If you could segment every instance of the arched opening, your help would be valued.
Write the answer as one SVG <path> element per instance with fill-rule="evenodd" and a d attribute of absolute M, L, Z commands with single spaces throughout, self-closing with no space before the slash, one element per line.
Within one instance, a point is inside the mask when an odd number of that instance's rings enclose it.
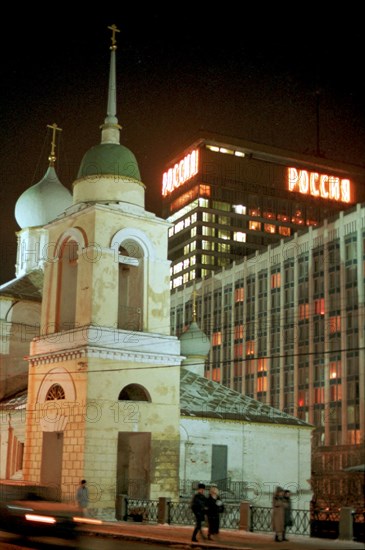
<path fill-rule="evenodd" d="M 147 390 L 142 386 L 138 384 L 129 384 L 122 389 L 118 397 L 118 400 L 129 401 L 144 401 L 151 402 L 151 398 Z"/>
<path fill-rule="evenodd" d="M 57 310 L 58 314 L 57 325 L 57 331 L 64 331 L 72 329 L 75 325 L 76 300 L 77 280 L 78 243 L 74 240 L 70 239 L 63 244 L 59 261 L 59 266 L 58 305 Z"/>
<path fill-rule="evenodd" d="M 143 308 L 144 286 L 144 272 L 143 251 L 139 244 L 132 240 L 126 240 L 120 246 L 118 250 L 119 272 L 118 297 L 118 328 L 124 330 L 143 331 Z"/>

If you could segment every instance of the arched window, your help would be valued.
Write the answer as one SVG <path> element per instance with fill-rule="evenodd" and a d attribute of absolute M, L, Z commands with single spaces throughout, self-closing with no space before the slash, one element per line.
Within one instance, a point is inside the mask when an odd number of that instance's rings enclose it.
<path fill-rule="evenodd" d="M 118 400 L 142 401 L 151 402 L 151 398 L 147 390 L 142 386 L 138 384 L 129 384 L 122 389 L 119 395 Z"/>
<path fill-rule="evenodd" d="M 143 251 L 139 244 L 131 239 L 128 239 L 121 244 L 118 250 L 119 270 L 118 305 L 118 328 L 126 330 L 139 331 L 143 331 L 143 315 L 144 279 L 143 275 L 144 271 Z"/>
<path fill-rule="evenodd" d="M 58 287 L 59 291 L 58 298 L 58 314 L 57 331 L 64 331 L 72 329 L 75 325 L 76 299 L 77 277 L 78 244 L 74 239 L 69 239 L 63 244 L 59 261 L 59 282 Z"/>
<path fill-rule="evenodd" d="M 63 389 L 60 385 L 56 383 L 51 386 L 48 391 L 46 395 L 46 401 L 57 400 L 65 399 L 65 393 Z"/>

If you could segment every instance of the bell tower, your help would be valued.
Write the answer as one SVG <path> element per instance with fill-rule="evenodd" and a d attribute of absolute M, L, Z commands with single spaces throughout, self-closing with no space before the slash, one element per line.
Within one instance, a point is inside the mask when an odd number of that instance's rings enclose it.
<path fill-rule="evenodd" d="M 73 185 L 73 203 L 64 214 L 45 226 L 48 233 L 48 256 L 45 264 L 40 336 L 32 341 L 29 358 L 29 384 L 25 457 L 25 480 L 58 485 L 64 500 L 73 500 L 80 479 L 87 479 L 92 501 L 91 511 L 96 517 L 115 518 L 115 500 L 119 493 L 135 498 L 178 497 L 179 458 L 180 384 L 180 342 L 170 335 L 170 315 L 169 262 L 167 258 L 168 223 L 145 210 L 145 186 L 141 180 L 137 162 L 132 152 L 120 143 L 120 127 L 116 114 L 116 36 L 119 31 L 114 25 L 108 28 L 112 31 L 107 115 L 101 129 L 101 142 L 87 151 L 82 160 L 77 178 Z"/>

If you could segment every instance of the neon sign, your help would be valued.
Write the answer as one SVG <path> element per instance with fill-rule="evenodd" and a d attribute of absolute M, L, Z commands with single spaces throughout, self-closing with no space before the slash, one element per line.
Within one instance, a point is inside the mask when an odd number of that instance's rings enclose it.
<path fill-rule="evenodd" d="M 198 158 L 199 160 L 198 148 L 190 153 L 163 174 L 162 187 L 162 195 L 165 196 L 170 193 L 175 189 L 179 187 L 192 177 L 198 173 Z"/>
<path fill-rule="evenodd" d="M 335 201 L 348 203 L 351 202 L 351 184 L 349 179 L 341 179 L 332 175 L 320 174 L 316 172 L 310 172 L 306 170 L 301 170 L 291 167 L 288 170 L 288 187 L 289 191 L 295 191 L 312 196 Z"/>

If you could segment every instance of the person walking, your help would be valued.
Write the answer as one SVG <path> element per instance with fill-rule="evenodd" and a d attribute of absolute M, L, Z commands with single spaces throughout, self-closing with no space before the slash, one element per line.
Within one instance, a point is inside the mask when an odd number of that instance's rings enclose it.
<path fill-rule="evenodd" d="M 208 539 L 213 541 L 212 535 L 219 535 L 220 523 L 220 515 L 224 510 L 223 503 L 219 497 L 219 493 L 217 485 L 212 484 L 209 491 L 209 495 L 207 499 L 207 508 L 208 530 Z"/>
<path fill-rule="evenodd" d="M 195 525 L 192 537 L 192 542 L 198 542 L 197 535 L 199 532 L 204 540 L 205 537 L 202 531 L 202 524 L 205 520 L 205 516 L 207 509 L 207 499 L 205 495 L 205 483 L 199 483 L 198 488 L 192 500 L 191 504 L 191 508 L 194 514 L 195 518 Z"/>
<path fill-rule="evenodd" d="M 289 490 L 285 490 L 283 494 L 284 508 L 284 522 L 283 541 L 287 541 L 290 540 L 286 538 L 286 532 L 287 528 L 292 526 L 293 525 L 292 514 L 292 507 L 291 503 L 290 492 Z"/>
<path fill-rule="evenodd" d="M 89 492 L 87 485 L 87 481 L 84 479 L 80 481 L 80 484 L 76 492 L 76 498 L 77 504 L 81 511 L 84 517 L 88 517 Z"/>
<path fill-rule="evenodd" d="M 275 541 L 280 542 L 284 540 L 284 509 L 286 505 L 283 498 L 284 494 L 283 488 L 277 485 L 275 492 L 273 496 L 272 507 L 272 528 L 275 533 Z"/>

